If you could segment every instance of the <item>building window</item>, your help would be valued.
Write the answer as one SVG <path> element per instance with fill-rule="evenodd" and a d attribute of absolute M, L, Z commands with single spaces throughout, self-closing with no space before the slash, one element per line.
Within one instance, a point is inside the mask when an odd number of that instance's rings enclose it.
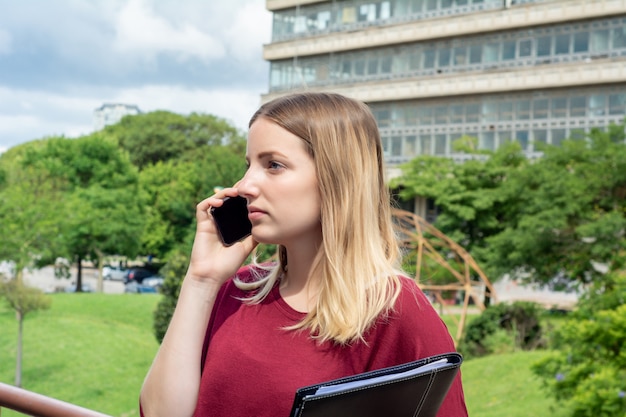
<path fill-rule="evenodd" d="M 596 116 L 596 117 L 605 115 L 605 100 L 606 96 L 601 94 L 596 95 L 591 95 L 589 102 L 589 115 L 592 117 Z"/>
<path fill-rule="evenodd" d="M 434 68 L 435 64 L 436 50 L 434 49 L 429 49 L 424 51 L 423 56 L 423 68 L 427 69 Z"/>
<path fill-rule="evenodd" d="M 402 137 L 400 136 L 393 136 L 391 139 L 391 155 L 394 156 L 402 156 Z"/>
<path fill-rule="evenodd" d="M 626 93 L 619 94 L 609 94 L 609 115 L 623 116 L 622 117 L 626 116 Z"/>
<path fill-rule="evenodd" d="M 438 50 L 438 66 L 441 67 L 447 67 L 450 65 L 450 61 L 451 51 L 449 48 L 443 48 Z"/>
<path fill-rule="evenodd" d="M 502 59 L 503 61 L 507 61 L 512 60 L 516 58 L 516 42 L 514 41 L 507 41 L 503 43 L 502 48 Z"/>
<path fill-rule="evenodd" d="M 570 117 L 586 117 L 587 101 L 585 96 L 574 96 L 570 98 Z"/>
<path fill-rule="evenodd" d="M 477 103 L 472 103 L 467 105 L 465 118 L 467 123 L 478 123 L 480 120 L 481 115 L 480 112 L 480 105 Z"/>
<path fill-rule="evenodd" d="M 432 155 L 432 139 L 430 134 L 421 134 L 420 137 L 420 142 L 421 154 L 426 155 Z"/>
<path fill-rule="evenodd" d="M 532 48 L 532 40 L 530 39 L 522 39 L 524 40 L 519 40 L 519 57 L 521 58 L 530 57 L 532 54 L 533 49 Z"/>
<path fill-rule="evenodd" d="M 533 102 L 533 118 L 536 119 L 544 119 L 548 118 L 549 104 L 549 100 L 547 99 L 538 99 Z"/>
<path fill-rule="evenodd" d="M 613 43 L 613 48 L 626 48 L 626 26 L 622 25 L 621 27 L 617 27 L 613 29 L 612 37 Z"/>
<path fill-rule="evenodd" d="M 574 33 L 574 39 L 573 52 L 576 53 L 588 52 L 589 48 L 589 33 L 585 31 L 586 32 L 582 32 Z"/>
<path fill-rule="evenodd" d="M 499 60 L 499 43 L 493 43 L 484 45 L 483 52 L 483 62 L 486 63 L 491 63 L 495 62 Z"/>
<path fill-rule="evenodd" d="M 445 134 L 436 134 L 435 137 L 435 155 L 445 155 L 448 153 L 447 150 L 447 135 Z"/>
<path fill-rule="evenodd" d="M 411 158 L 418 155 L 417 138 L 415 135 L 411 135 L 406 137 L 405 142 L 404 152 L 404 156 Z"/>
<path fill-rule="evenodd" d="M 463 123 L 464 117 L 463 118 L 464 112 L 464 107 L 465 106 L 456 104 L 457 105 L 451 105 L 450 108 L 450 123 L 456 124 L 460 124 Z"/>
<path fill-rule="evenodd" d="M 519 120 L 526 120 L 530 119 L 530 101 L 528 100 L 521 100 L 516 103 L 516 119 Z"/>
<path fill-rule="evenodd" d="M 397 102 L 392 104 L 372 104 L 373 111 L 381 129 L 381 136 L 388 138 L 385 149 L 392 158 L 393 163 L 401 163 L 417 155 L 450 155 L 453 151 L 452 143 L 457 137 L 466 136 L 477 138 L 480 149 L 495 150 L 507 141 L 516 140 L 525 152 L 539 151 L 542 143 L 559 146 L 566 137 L 584 137 L 585 130 L 593 126 L 601 127 L 613 122 L 620 123 L 626 114 L 626 84 L 609 87 L 590 87 L 573 90 L 548 90 L 540 94 L 534 93 L 503 94 L 443 99 L 428 99 Z M 405 129 L 408 133 L 398 133 L 398 129 Z"/>
<path fill-rule="evenodd" d="M 438 106 L 434 108 L 435 121 L 435 125 L 436 124 L 440 125 L 448 123 L 448 110 L 447 106 Z"/>
<path fill-rule="evenodd" d="M 430 125 L 434 122 L 432 122 L 432 117 L 433 109 L 428 107 L 418 108 L 419 121 L 420 125 Z"/>
<path fill-rule="evenodd" d="M 473 64 L 481 63 L 482 57 L 482 46 L 480 45 L 471 45 L 470 48 L 470 63 Z"/>
<path fill-rule="evenodd" d="M 594 30 L 591 34 L 591 51 L 597 53 L 604 52 L 608 51 L 609 47 L 609 32 L 607 28 L 602 30 Z"/>
<path fill-rule="evenodd" d="M 543 145 L 547 144 L 547 131 L 538 129 L 533 131 L 533 146 L 534 150 L 541 150 Z"/>
<path fill-rule="evenodd" d="M 499 114 L 500 112 L 499 120 L 502 121 L 510 121 L 514 120 L 513 102 L 504 102 L 499 104 Z"/>
<path fill-rule="evenodd" d="M 551 144 L 555 146 L 560 146 L 562 142 L 562 141 L 566 139 L 566 129 L 554 129 L 552 130 L 551 131 Z"/>
<path fill-rule="evenodd" d="M 555 36 L 555 53 L 556 55 L 560 55 L 569 54 L 570 50 L 570 35 L 568 34 L 563 34 Z"/>
<path fill-rule="evenodd" d="M 482 120 L 487 123 L 494 123 L 498 121 L 499 113 L 499 102 L 487 102 L 483 103 L 482 108 Z"/>
<path fill-rule="evenodd" d="M 528 138 L 529 136 L 528 131 L 522 131 L 524 130 L 515 132 L 515 134 L 514 138 L 520 145 L 522 150 L 525 151 L 529 150 L 528 145 L 529 143 Z"/>
<path fill-rule="evenodd" d="M 483 132 L 480 136 L 479 147 L 480 149 L 493 151 L 496 148 L 494 132 Z"/>
<path fill-rule="evenodd" d="M 567 116 L 567 97 L 558 97 L 551 100 L 551 107 L 550 118 L 563 118 Z"/>

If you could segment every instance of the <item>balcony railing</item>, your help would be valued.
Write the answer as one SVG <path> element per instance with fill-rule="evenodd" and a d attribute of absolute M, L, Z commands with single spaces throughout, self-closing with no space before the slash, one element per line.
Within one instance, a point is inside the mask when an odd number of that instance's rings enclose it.
<path fill-rule="evenodd" d="M 9 385 L 0 383 L 0 414 L 1 416 L 3 407 L 34 417 L 111 417 L 111 416 L 91 410 L 26 390 Z"/>

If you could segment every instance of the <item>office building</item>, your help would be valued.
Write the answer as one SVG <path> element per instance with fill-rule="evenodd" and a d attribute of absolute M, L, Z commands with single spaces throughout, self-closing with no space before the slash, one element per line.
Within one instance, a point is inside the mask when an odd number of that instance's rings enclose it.
<path fill-rule="evenodd" d="M 394 166 L 423 153 L 455 157 L 450 143 L 462 135 L 478 137 L 480 149 L 496 149 L 503 141 L 516 140 L 530 156 L 536 151 L 535 142 L 557 144 L 565 138 L 579 136 L 592 127 L 622 121 L 626 113 L 626 0 L 360 0 L 328 1 L 300 0 L 266 0 L 267 8 L 273 12 L 273 41 L 264 47 L 264 56 L 271 64 L 269 90 L 263 101 L 293 90 L 332 90 L 363 100 L 372 106 L 381 129 L 388 163 Z"/>
<path fill-rule="evenodd" d="M 94 110 L 94 130 L 98 131 L 104 128 L 105 126 L 118 123 L 125 115 L 136 115 L 141 113 L 140 109 L 135 105 L 130 105 L 118 103 L 107 103 Z"/>
<path fill-rule="evenodd" d="M 518 141 L 529 158 L 539 156 L 537 143 L 559 144 L 565 138 L 583 136 L 589 129 L 623 121 L 626 114 L 626 0 L 266 0 L 266 6 L 273 14 L 272 42 L 264 46 L 264 58 L 270 62 L 269 92 L 261 98 L 266 101 L 284 93 L 301 90 L 338 92 L 367 102 L 376 116 L 381 132 L 387 163 L 393 173 L 394 167 L 419 155 L 440 155 L 462 160 L 468 155 L 456 154 L 451 146 L 454 140 L 464 135 L 477 138 L 479 149 L 495 149 L 506 141 Z M 415 210 L 424 213 L 426 202 Z"/>

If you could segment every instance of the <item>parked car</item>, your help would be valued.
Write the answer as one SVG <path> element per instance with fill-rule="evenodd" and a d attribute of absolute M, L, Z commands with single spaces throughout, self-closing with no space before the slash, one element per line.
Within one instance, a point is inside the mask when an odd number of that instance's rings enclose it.
<path fill-rule="evenodd" d="M 151 276 L 143 279 L 141 283 L 133 280 L 125 284 L 125 293 L 158 293 L 163 284 L 164 279 L 159 276 Z"/>
<path fill-rule="evenodd" d="M 94 291 L 91 285 L 87 283 L 82 283 L 81 288 L 83 293 L 89 293 L 94 292 Z M 65 287 L 64 291 L 67 293 L 72 293 L 76 292 L 76 283 L 71 283 L 71 284 Z"/>
<path fill-rule="evenodd" d="M 138 283 L 142 283 L 145 278 L 157 276 L 158 271 L 145 267 L 133 267 L 128 269 L 124 277 L 124 282 L 125 284 L 129 282 L 134 281 Z"/>
<path fill-rule="evenodd" d="M 104 265 L 102 271 L 103 279 L 108 280 L 118 280 L 123 281 L 127 273 L 127 269 L 120 266 Z"/>

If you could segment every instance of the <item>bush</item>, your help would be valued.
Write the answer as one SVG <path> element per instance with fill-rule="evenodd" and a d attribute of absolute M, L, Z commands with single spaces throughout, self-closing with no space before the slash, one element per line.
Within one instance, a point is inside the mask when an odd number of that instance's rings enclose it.
<path fill-rule="evenodd" d="M 154 333 L 158 342 L 161 343 L 172 317 L 178 298 L 181 286 L 187 270 L 189 259 L 188 253 L 189 249 L 185 248 L 179 250 L 173 251 L 168 258 L 166 265 L 162 268 L 161 273 L 164 278 L 164 282 L 160 292 L 164 295 L 154 311 Z M 271 260 L 276 250 L 275 245 L 259 245 L 253 255 L 249 256 L 245 263 L 251 262 L 252 258 L 256 256 L 257 262 L 263 262 Z"/>
<path fill-rule="evenodd" d="M 153 324 L 155 336 L 158 342 L 161 343 L 170 322 L 177 302 L 180 290 L 188 265 L 188 256 L 182 252 L 175 252 L 169 256 L 167 264 L 163 268 L 161 272 L 164 278 L 164 282 L 161 291 L 163 295 L 154 312 L 154 324 Z"/>
<path fill-rule="evenodd" d="M 488 307 L 477 317 L 472 320 L 466 328 L 465 335 L 459 347 L 466 357 L 477 356 L 482 356 L 487 354 L 518 349 L 531 350 L 542 344 L 542 329 L 539 321 L 541 309 L 537 304 L 528 302 L 515 302 L 511 304 L 503 303 Z"/>
<path fill-rule="evenodd" d="M 601 282 L 596 283 L 586 296 L 582 298 L 578 310 L 555 333 L 553 341 L 556 350 L 552 354 L 532 365 L 533 372 L 541 378 L 544 385 L 555 398 L 571 407 L 574 417 L 602 416 L 607 417 L 623 417 L 626 413 L 626 305 L 623 300 L 626 293 L 626 276 L 608 276 Z"/>

